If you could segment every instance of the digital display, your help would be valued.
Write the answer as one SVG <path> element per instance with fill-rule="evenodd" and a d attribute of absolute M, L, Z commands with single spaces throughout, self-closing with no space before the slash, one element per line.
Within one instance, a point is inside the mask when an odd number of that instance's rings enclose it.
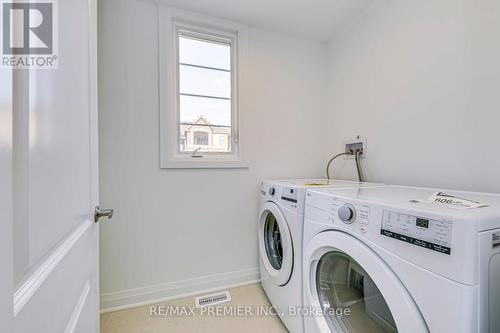
<path fill-rule="evenodd" d="M 416 218 L 416 225 L 417 227 L 426 228 L 426 230 L 429 226 L 429 220 L 427 219 L 420 218 Z"/>
<path fill-rule="evenodd" d="M 424 218 L 393 211 L 384 210 L 382 220 L 381 231 L 381 235 L 400 241 L 441 253 L 447 255 L 451 255 L 451 241 L 453 222 L 444 220 L 436 220 Z"/>

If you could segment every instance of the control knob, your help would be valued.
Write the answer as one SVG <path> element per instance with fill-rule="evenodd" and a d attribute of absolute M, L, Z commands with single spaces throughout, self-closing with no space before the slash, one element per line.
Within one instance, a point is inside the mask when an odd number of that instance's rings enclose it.
<path fill-rule="evenodd" d="M 274 196 L 276 191 L 274 187 L 270 187 L 268 191 L 268 193 L 272 196 Z"/>
<path fill-rule="evenodd" d="M 356 212 L 354 207 L 352 205 L 348 204 L 344 204 L 343 206 L 338 209 L 337 214 L 340 220 L 347 224 L 352 224 L 354 221 L 356 216 Z"/>

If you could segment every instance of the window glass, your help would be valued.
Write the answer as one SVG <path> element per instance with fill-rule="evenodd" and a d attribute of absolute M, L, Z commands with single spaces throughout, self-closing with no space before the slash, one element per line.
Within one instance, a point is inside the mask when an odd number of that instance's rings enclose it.
<path fill-rule="evenodd" d="M 190 152 L 194 150 L 201 152 L 217 152 L 222 153 L 231 152 L 232 103 L 231 99 L 232 95 L 231 88 L 232 84 L 231 63 L 231 43 L 221 43 L 217 36 L 203 38 L 188 36 L 189 32 L 180 32 L 178 37 L 179 43 L 179 62 L 178 66 L 179 80 L 179 147 L 181 152 Z M 191 141 L 185 138 L 193 137 Z M 218 140 L 213 138 L 218 136 Z"/>
<path fill-rule="evenodd" d="M 231 83 L 230 72 L 226 72 L 208 69 L 189 66 L 184 65 L 180 65 L 180 91 L 181 95 L 187 95 L 191 94 L 231 99 Z"/>
<path fill-rule="evenodd" d="M 208 141 L 208 132 L 200 131 L 194 131 L 193 134 L 193 144 L 196 145 L 200 145 L 205 146 L 209 144 Z"/>
<path fill-rule="evenodd" d="M 192 124 L 202 116 L 212 123 L 229 128 L 231 127 L 231 102 L 232 101 L 206 98 L 201 98 L 189 96 L 180 96 L 180 108 L 184 111 L 180 113 L 180 119 L 181 123 Z"/>
<path fill-rule="evenodd" d="M 231 70 L 231 46 L 228 44 L 218 43 L 187 37 L 179 36 L 179 62 L 182 63 L 210 67 L 227 70 Z"/>

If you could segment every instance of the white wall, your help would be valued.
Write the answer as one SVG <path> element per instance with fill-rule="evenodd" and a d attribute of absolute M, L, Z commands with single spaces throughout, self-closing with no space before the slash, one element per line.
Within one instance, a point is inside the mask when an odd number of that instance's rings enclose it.
<path fill-rule="evenodd" d="M 245 157 L 250 168 L 243 170 L 159 170 L 157 9 L 154 4 L 136 0 L 100 0 L 99 81 L 101 206 L 115 208 L 116 214 L 112 221 L 101 224 L 101 291 L 106 308 L 199 290 L 258 278 L 258 266 L 256 230 L 260 181 L 265 178 L 288 177 L 319 177 L 323 175 L 323 167 L 331 151 L 329 142 L 325 142 L 326 78 L 327 44 L 310 42 L 256 29 L 250 29 L 248 83 L 247 102 L 241 112 Z"/>
<path fill-rule="evenodd" d="M 246 144 L 244 148 L 249 166 L 246 170 L 159 170 L 158 107 L 157 11 L 155 4 L 137 0 L 102 0 L 100 4 L 100 136 L 101 206 L 116 208 L 116 215 L 111 223 L 103 223 L 101 229 L 101 290 L 106 308 L 255 279 L 258 273 L 256 227 L 259 182 L 265 178 L 322 176 L 324 164 L 330 154 L 342 150 L 342 141 L 359 134 L 368 138 L 367 159 L 363 160 L 367 180 L 403 184 L 500 192 L 500 157 L 494 144 L 499 142 L 500 98 L 500 39 L 497 16 L 500 6 L 497 0 L 377 1 L 335 35 L 329 46 L 255 29 L 250 30 L 248 102 L 241 115 Z M 355 178 L 353 162 L 340 159 L 335 166 L 335 175 L 343 179 Z"/>
<path fill-rule="evenodd" d="M 372 181 L 485 191 L 500 192 L 500 155 L 496 146 L 500 141 L 500 37 L 498 26 L 500 3 L 494 0 L 476 0 L 400 1 L 384 0 L 375 2 L 372 7 L 353 20 L 329 44 L 330 88 L 331 139 L 339 150 L 343 141 L 358 134 L 368 137 L 367 159 L 363 161 L 367 178 Z M 336 176 L 347 178 L 355 176 L 352 166 L 341 161 L 337 166 Z"/>

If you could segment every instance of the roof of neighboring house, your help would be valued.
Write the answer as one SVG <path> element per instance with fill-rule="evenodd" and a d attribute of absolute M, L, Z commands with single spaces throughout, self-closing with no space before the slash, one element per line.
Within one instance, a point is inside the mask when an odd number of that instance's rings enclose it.
<path fill-rule="evenodd" d="M 192 123 L 188 124 L 185 123 L 180 125 L 180 132 L 181 136 L 184 136 L 186 132 L 190 130 L 194 127 L 198 127 L 200 126 L 204 127 L 209 128 L 212 133 L 215 134 L 225 134 L 230 135 L 230 127 L 214 125 L 207 120 L 207 119 L 202 116 L 199 116 L 197 120 Z"/>

